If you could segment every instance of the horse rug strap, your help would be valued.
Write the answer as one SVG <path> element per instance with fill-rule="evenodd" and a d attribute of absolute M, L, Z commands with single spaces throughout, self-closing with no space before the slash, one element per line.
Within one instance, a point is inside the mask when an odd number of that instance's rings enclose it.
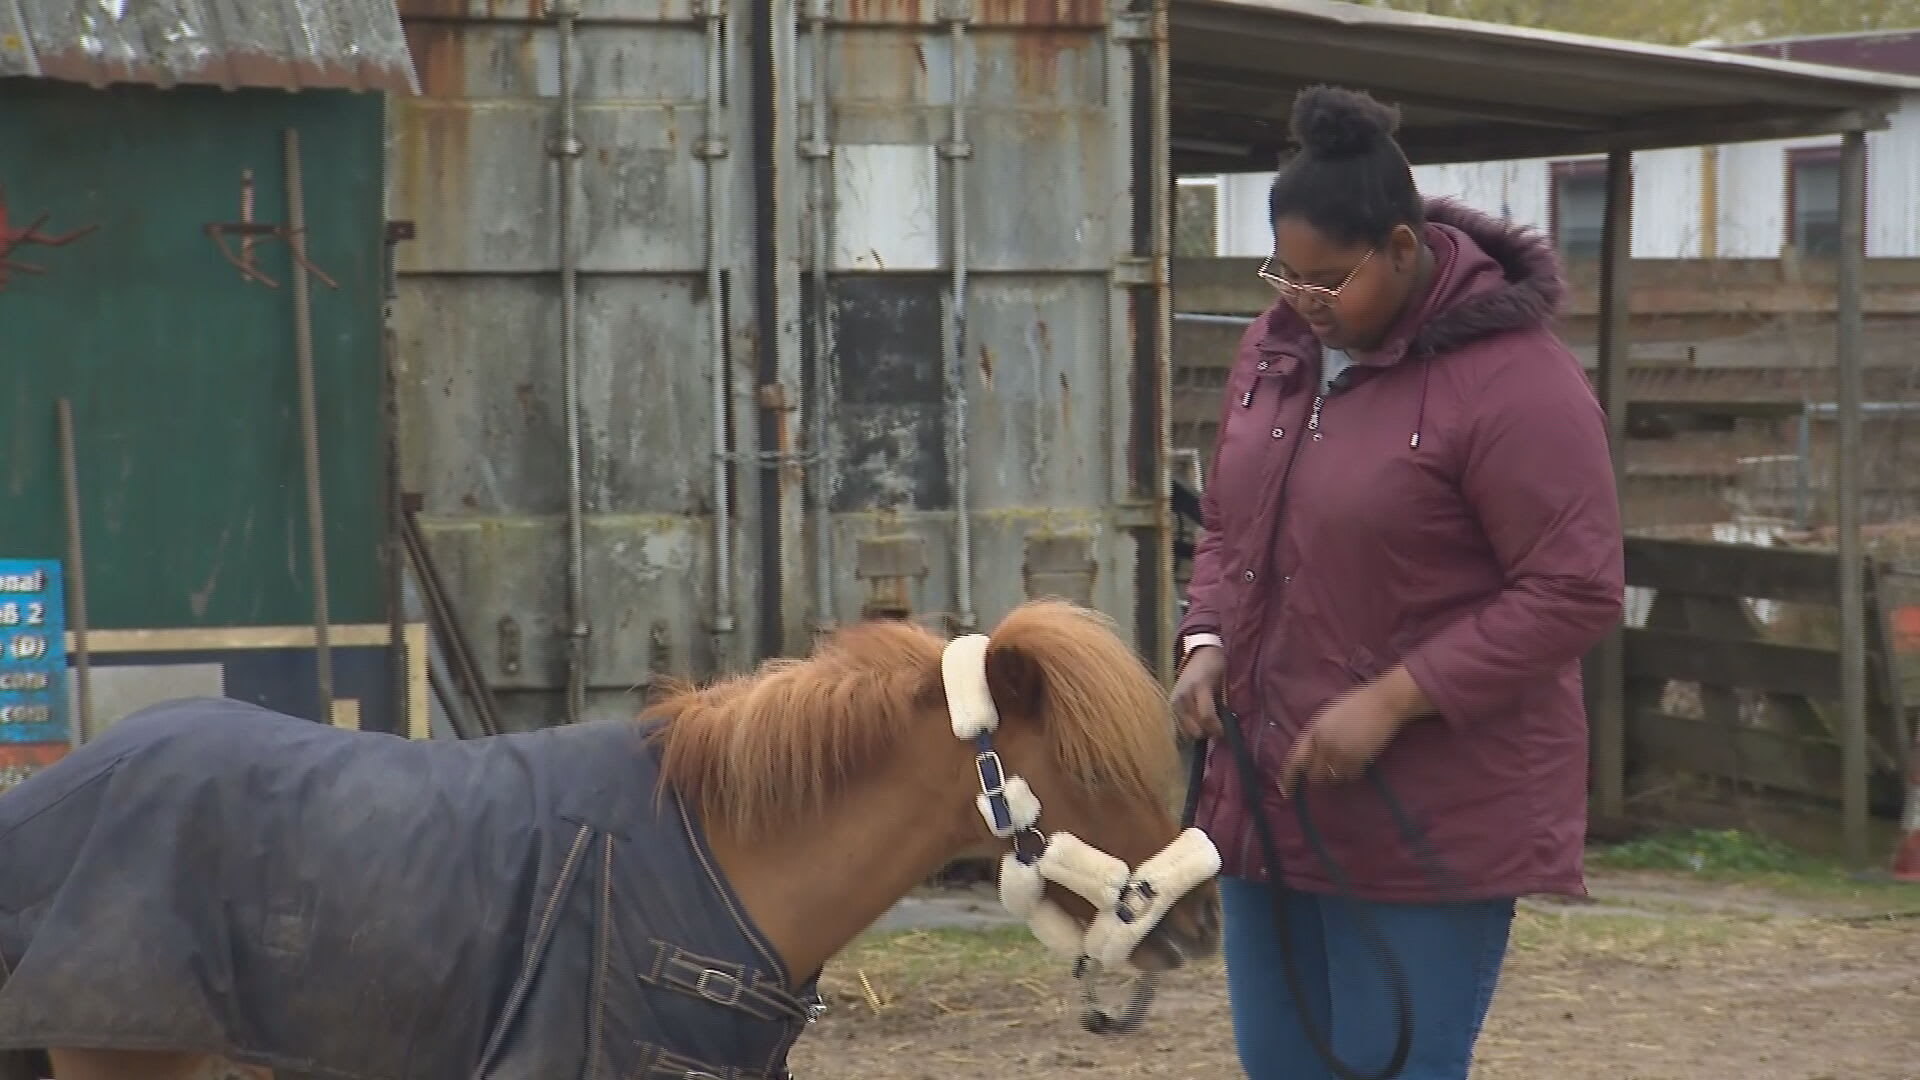
<path fill-rule="evenodd" d="M 110 1049 L 173 1046 L 219 1052 L 241 1063 L 344 1080 L 533 1080 L 561 1076 L 676 1077 L 701 1073 L 736 1080 L 783 1078 L 787 1051 L 819 1007 L 811 985 L 797 988 L 716 870 L 704 836 L 676 798 L 657 799 L 658 750 L 632 722 L 589 723 L 469 742 L 420 742 L 332 728 L 230 700 L 173 702 L 133 715 L 0 799 L 0 952 L 15 964 L 0 991 L 0 1051 L 70 1044 Z"/>
<path fill-rule="evenodd" d="M 1000 721 L 985 675 L 989 637 L 975 634 L 953 639 L 943 653 L 943 679 L 954 736 L 975 743 L 980 790 L 977 800 L 983 819 L 996 837 L 1009 838 L 1021 833 L 1038 834 L 1043 844 L 1037 856 L 1016 846 L 1002 860 L 999 889 L 1003 906 L 1024 920 L 1044 946 L 1083 967 L 1088 960 L 1108 969 L 1133 972 L 1130 955 L 1177 902 L 1220 871 L 1219 854 L 1205 833 L 1191 827 L 1137 869 L 1067 833 L 1039 834 L 1040 801 L 1021 777 L 1006 774 L 991 741 Z M 1086 898 L 1096 915 L 1083 932 L 1076 921 L 1043 893 L 1049 880 Z"/>

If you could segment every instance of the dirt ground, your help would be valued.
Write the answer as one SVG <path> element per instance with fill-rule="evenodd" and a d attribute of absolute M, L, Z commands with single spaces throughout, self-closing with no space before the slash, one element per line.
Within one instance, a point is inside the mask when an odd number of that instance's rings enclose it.
<path fill-rule="evenodd" d="M 1920 888 L 1884 887 L 1864 895 L 1807 895 L 1644 872 L 1593 874 L 1594 902 L 1579 905 L 1527 903 L 1516 926 L 1514 950 L 1480 1046 L 1476 1080 L 1920 1080 Z M 797 1077 L 876 1080 L 1012 1080 L 1021 1076 L 1201 1080 L 1238 1076 L 1221 968 L 1213 963 L 1164 981 L 1145 1030 L 1127 1037 L 1094 1037 L 1079 1030 L 1071 976 L 1013 927 L 924 928 L 872 934 L 834 963 L 823 980 L 831 1010 L 801 1041 L 790 1063 Z M 981 896 L 977 917 L 992 909 Z"/>

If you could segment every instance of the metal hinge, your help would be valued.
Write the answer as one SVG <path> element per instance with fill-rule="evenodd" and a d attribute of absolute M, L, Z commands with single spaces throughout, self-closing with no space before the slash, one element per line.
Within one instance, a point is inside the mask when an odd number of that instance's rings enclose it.
<path fill-rule="evenodd" d="M 692 15 L 694 19 L 701 20 L 724 19 L 727 0 L 692 0 Z"/>
<path fill-rule="evenodd" d="M 698 157 L 711 160 L 722 158 L 728 154 L 728 143 L 726 139 L 720 138 L 708 138 L 700 140 L 696 145 L 695 153 Z"/>
<path fill-rule="evenodd" d="M 832 0 L 804 0 L 799 6 L 798 16 L 801 20 L 807 22 L 824 22 L 832 18 Z M 720 0 L 708 0 L 708 2 L 720 2 Z"/>
<path fill-rule="evenodd" d="M 940 20 L 944 23 L 951 24 L 955 23 L 969 24 L 974 21 L 974 13 L 973 0 L 943 0 L 940 11 Z"/>
<path fill-rule="evenodd" d="M 1124 43 L 1139 43 L 1150 42 L 1156 39 L 1154 15 L 1148 12 L 1129 12 L 1114 16 L 1111 23 L 1110 35 L 1113 40 Z"/>
<path fill-rule="evenodd" d="M 1160 523 L 1159 509 L 1155 503 L 1149 500 L 1130 500 L 1113 504 L 1111 511 L 1111 520 L 1114 527 L 1121 529 L 1150 529 L 1159 527 Z"/>
<path fill-rule="evenodd" d="M 1164 283 L 1159 271 L 1160 261 L 1152 257 L 1140 256 L 1127 256 L 1116 259 L 1111 270 L 1112 283 L 1118 287 L 1155 287 Z"/>

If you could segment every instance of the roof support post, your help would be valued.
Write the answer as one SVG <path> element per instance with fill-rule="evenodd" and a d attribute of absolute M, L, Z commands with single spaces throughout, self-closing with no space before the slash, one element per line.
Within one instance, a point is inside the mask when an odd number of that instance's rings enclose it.
<path fill-rule="evenodd" d="M 1624 489 L 1627 396 L 1629 285 L 1627 280 L 1631 247 L 1632 191 L 1631 151 L 1617 150 L 1608 153 L 1605 214 L 1600 269 L 1598 344 L 1598 392 L 1606 417 L 1617 495 Z M 1596 817 L 1617 823 L 1625 815 L 1625 753 L 1627 710 L 1623 636 L 1618 626 L 1598 645 L 1588 662 L 1591 687 L 1592 802 Z"/>
<path fill-rule="evenodd" d="M 1838 464 L 1838 544 L 1840 583 L 1840 647 L 1842 710 L 1841 723 L 1844 837 L 1847 859 L 1856 866 L 1868 859 L 1868 785 L 1864 577 L 1861 531 L 1862 434 L 1861 423 L 1862 375 L 1862 288 L 1865 254 L 1865 133 L 1857 130 L 1844 134 L 1839 172 L 1839 238 L 1837 302 Z"/>

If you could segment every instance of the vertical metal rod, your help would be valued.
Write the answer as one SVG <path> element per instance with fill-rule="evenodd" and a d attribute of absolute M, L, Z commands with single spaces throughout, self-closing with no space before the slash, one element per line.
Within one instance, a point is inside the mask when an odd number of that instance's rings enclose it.
<path fill-rule="evenodd" d="M 1158 644 L 1153 660 L 1163 679 L 1171 682 L 1178 667 L 1173 637 L 1176 622 L 1172 538 L 1170 435 L 1173 301 L 1171 275 L 1177 183 L 1171 168 L 1171 49 L 1168 0 L 1153 0 L 1151 50 L 1153 75 L 1150 144 L 1154 190 L 1153 250 L 1156 311 L 1155 353 L 1152 357 L 1154 440 L 1149 479 L 1154 521 L 1152 556 L 1155 568 L 1151 577 L 1155 595 L 1149 609 L 1157 622 L 1149 639 Z"/>
<path fill-rule="evenodd" d="M 413 235 L 411 221 L 404 224 L 392 220 L 392 185 L 385 183 L 383 195 L 384 238 L 382 328 L 383 438 L 385 446 L 386 519 L 385 524 L 386 591 L 388 608 L 389 722 L 384 728 L 394 734 L 406 734 L 411 728 L 408 647 L 405 631 L 406 609 L 405 570 L 408 557 L 402 532 L 405 511 L 400 442 L 400 413 L 395 316 L 398 289 L 397 244 Z M 382 107 L 383 144 L 392 145 L 394 104 L 387 98 Z"/>
<path fill-rule="evenodd" d="M 809 408 L 814 432 L 809 448 L 815 484 L 813 536 L 814 540 L 815 631 L 824 631 L 832 625 L 835 617 L 832 496 L 835 488 L 834 459 L 830 446 L 838 372 L 831 327 L 832 308 L 828 280 L 831 224 L 828 185 L 829 144 L 827 119 L 830 106 L 828 89 L 829 7 L 823 0 L 810 0 L 805 14 L 811 51 L 810 75 L 812 98 L 808 136 L 802 141 L 801 154 L 808 160 L 811 212 L 811 264 L 813 316 L 814 399 Z"/>
<path fill-rule="evenodd" d="M 58 432 L 63 479 L 68 555 L 67 591 L 68 595 L 68 621 L 75 639 L 75 666 L 78 706 L 71 741 L 76 746 L 86 741 L 94 733 L 89 628 L 82 519 L 73 416 L 69 399 L 62 397 L 57 401 Z"/>
<path fill-rule="evenodd" d="M 971 153 L 967 131 L 967 82 L 970 69 L 967 28 L 972 19 L 971 0 L 947 0 L 945 16 L 950 36 L 951 107 L 948 140 L 941 151 L 949 164 L 949 233 L 951 282 L 947 304 L 945 362 L 948 381 L 950 466 L 955 516 L 954 539 L 954 597 L 959 631 L 969 632 L 979 623 L 973 593 L 973 564 L 969 466 L 968 462 L 966 365 L 968 301 L 968 216 L 966 198 L 966 162 Z"/>
<path fill-rule="evenodd" d="M 586 599 L 580 359 L 578 352 L 578 240 L 573 222 L 581 145 L 577 132 L 576 83 L 574 53 L 578 0 L 556 0 L 552 9 L 557 23 L 560 100 L 560 133 L 551 151 L 558 163 L 556 202 L 561 302 L 561 351 L 568 486 L 566 515 L 568 676 L 566 703 L 568 723 L 578 723 L 585 713 L 587 646 L 591 632 Z"/>
<path fill-rule="evenodd" d="M 399 735 L 408 731 L 410 694 L 407 679 L 407 652 L 405 630 L 404 574 L 406 555 L 401 534 L 403 508 L 399 437 L 398 375 L 396 368 L 397 345 L 393 319 L 397 279 L 394 242 L 390 236 L 386 246 L 386 294 L 384 303 L 382 364 L 383 374 L 386 511 L 386 586 L 388 609 L 389 703 L 391 731 Z"/>
<path fill-rule="evenodd" d="M 1862 374 L 1862 286 L 1865 252 L 1865 133 L 1856 131 L 1844 134 L 1839 173 L 1839 213 L 1840 247 L 1838 267 L 1837 348 L 1839 455 L 1838 543 L 1840 571 L 1840 649 L 1842 704 L 1843 828 L 1847 858 L 1858 866 L 1868 859 L 1868 758 L 1865 637 L 1864 556 L 1861 535 L 1862 432 L 1861 427 Z"/>
<path fill-rule="evenodd" d="M 284 130 L 285 178 L 290 230 L 289 241 L 293 256 L 290 269 L 294 310 L 302 437 L 303 441 L 314 610 L 316 678 L 319 698 L 317 722 L 331 723 L 334 692 L 330 642 L 329 589 L 311 321 L 311 304 L 300 136 L 296 127 Z"/>
<path fill-rule="evenodd" d="M 1632 193 L 1631 152 L 1613 150 L 1607 158 L 1607 191 L 1601 260 L 1598 377 L 1599 394 L 1605 413 L 1617 495 L 1624 483 L 1629 352 L 1628 323 L 1630 300 L 1628 273 L 1631 249 Z M 1594 807 L 1598 816 L 1617 820 L 1625 814 L 1625 767 L 1626 717 L 1624 648 L 1621 628 L 1615 627 L 1596 648 L 1592 660 L 1594 714 L 1591 718 L 1593 755 L 1592 774 Z"/>
<path fill-rule="evenodd" d="M 1795 509 L 1794 514 L 1796 526 L 1803 529 L 1810 527 L 1812 515 L 1811 497 L 1812 407 L 1810 402 L 1803 402 L 1796 424 L 1796 434 Z"/>
<path fill-rule="evenodd" d="M 706 41 L 705 128 L 700 154 L 704 164 L 704 190 L 707 208 L 705 247 L 710 389 L 713 525 L 712 549 L 714 565 L 712 631 L 716 638 L 716 660 L 724 666 L 731 649 L 729 641 L 736 628 L 734 584 L 732 464 L 728 452 L 729 378 L 722 242 L 727 221 L 725 177 L 720 173 L 728 150 L 724 132 L 723 65 L 725 54 L 724 0 L 706 0 L 703 13 Z"/>

